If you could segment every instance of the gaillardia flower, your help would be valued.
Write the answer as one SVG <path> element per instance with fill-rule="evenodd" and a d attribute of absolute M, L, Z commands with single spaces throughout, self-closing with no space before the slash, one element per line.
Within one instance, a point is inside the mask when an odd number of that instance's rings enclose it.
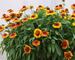
<path fill-rule="evenodd" d="M 52 26 L 54 27 L 52 28 L 58 28 L 56 29 L 61 28 L 62 24 L 59 22 L 55 22 Z"/>
<path fill-rule="evenodd" d="M 8 36 L 11 38 L 14 38 L 18 35 L 15 33 L 16 32 L 12 33 Z"/>
<path fill-rule="evenodd" d="M 44 5 L 39 5 L 36 10 L 37 11 L 41 10 L 39 9 L 44 9 Z"/>
<path fill-rule="evenodd" d="M 3 35 L 2 33 L 2 38 L 7 38 L 9 35 L 8 31 L 7 33 L 6 31 Z"/>
<path fill-rule="evenodd" d="M 38 18 L 38 15 L 36 14 L 32 14 L 29 19 L 34 19 Z"/>
<path fill-rule="evenodd" d="M 23 20 L 22 18 L 22 22 L 27 22 L 28 20 L 28 18 L 24 18 Z"/>
<path fill-rule="evenodd" d="M 10 13 L 14 11 L 12 9 L 8 9 L 10 10 L 8 10 L 6 11 Z"/>
<path fill-rule="evenodd" d="M 75 13 L 71 15 L 71 19 L 74 19 L 75 21 Z"/>
<path fill-rule="evenodd" d="M 17 23 L 15 22 L 19 22 L 21 21 L 17 18 L 13 18 L 12 21 L 12 22 Z"/>
<path fill-rule="evenodd" d="M 24 6 L 19 10 L 23 12 L 24 11 L 28 9 L 28 7 L 26 6 Z"/>
<path fill-rule="evenodd" d="M 68 60 L 72 60 L 70 59 L 74 56 L 73 55 L 71 51 L 66 51 L 68 52 L 64 52 L 64 57 Z"/>
<path fill-rule="evenodd" d="M 9 24 L 8 26 L 13 29 L 17 28 L 17 24 L 12 23 L 14 24 Z"/>
<path fill-rule="evenodd" d="M 42 35 L 42 30 L 41 30 L 37 28 L 37 29 L 34 30 L 34 37 L 36 38 L 40 38 Z"/>
<path fill-rule="evenodd" d="M 47 37 L 49 34 L 50 33 L 46 31 L 42 31 L 42 35 L 43 37 Z"/>
<path fill-rule="evenodd" d="M 6 28 L 4 26 L 0 26 L 0 32 L 4 30 Z"/>
<path fill-rule="evenodd" d="M 52 10 L 47 10 L 46 13 L 47 17 L 49 15 L 54 15 L 56 13 Z"/>
<path fill-rule="evenodd" d="M 75 22 L 74 23 L 73 21 L 72 26 L 75 26 Z"/>
<path fill-rule="evenodd" d="M 75 9 L 75 4 L 72 4 L 71 7 L 73 9 Z"/>
<path fill-rule="evenodd" d="M 34 40 L 32 43 L 33 46 L 38 47 L 40 45 L 40 41 L 38 40 Z"/>
<path fill-rule="evenodd" d="M 31 53 L 32 48 L 28 45 L 25 45 L 24 49 L 24 53 L 27 54 Z"/>
<path fill-rule="evenodd" d="M 61 45 L 63 49 L 67 49 L 69 45 L 69 41 L 64 39 L 61 44 Z"/>

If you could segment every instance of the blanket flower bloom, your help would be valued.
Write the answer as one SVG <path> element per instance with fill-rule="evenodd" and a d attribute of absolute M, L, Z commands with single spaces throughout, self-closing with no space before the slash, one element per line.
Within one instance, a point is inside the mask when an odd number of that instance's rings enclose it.
<path fill-rule="evenodd" d="M 67 49 L 69 45 L 69 41 L 64 39 L 61 44 L 61 45 L 63 49 Z"/>
<path fill-rule="evenodd" d="M 34 40 L 32 43 L 33 46 L 38 47 L 40 45 L 40 41 L 38 40 Z"/>
<path fill-rule="evenodd" d="M 42 35 L 42 30 L 41 30 L 37 28 L 37 29 L 34 30 L 34 37 L 36 38 L 40 38 Z"/>
<path fill-rule="evenodd" d="M 54 27 L 52 28 L 58 28 L 56 29 L 61 28 L 62 24 L 59 22 L 55 22 L 52 26 Z"/>
<path fill-rule="evenodd" d="M 30 54 L 32 49 L 29 45 L 25 45 L 24 50 L 25 55 L 26 54 Z"/>
<path fill-rule="evenodd" d="M 64 57 L 68 60 L 72 60 L 70 59 L 74 56 L 73 55 L 71 51 L 66 51 L 68 52 L 64 52 Z"/>
<path fill-rule="evenodd" d="M 6 32 L 3 34 L 2 35 L 3 38 L 6 38 L 10 35 L 8 34 L 10 33 Z"/>
<path fill-rule="evenodd" d="M 8 36 L 11 38 L 14 38 L 18 35 L 15 33 L 16 32 L 12 33 Z"/>

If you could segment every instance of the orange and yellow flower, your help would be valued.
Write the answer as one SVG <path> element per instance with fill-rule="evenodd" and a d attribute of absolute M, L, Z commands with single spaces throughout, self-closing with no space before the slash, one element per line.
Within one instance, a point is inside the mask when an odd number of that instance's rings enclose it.
<path fill-rule="evenodd" d="M 40 9 L 44 9 L 44 5 L 39 5 L 36 10 L 37 11 L 42 10 Z"/>
<path fill-rule="evenodd" d="M 63 49 L 67 49 L 69 45 L 69 41 L 64 39 L 61 44 L 61 45 Z"/>
<path fill-rule="evenodd" d="M 19 22 L 21 21 L 17 18 L 13 18 L 12 21 L 12 22 L 16 22 L 14 23 Z"/>
<path fill-rule="evenodd" d="M 8 26 L 13 29 L 17 28 L 17 24 L 9 24 Z"/>
<path fill-rule="evenodd" d="M 49 34 L 50 33 L 46 31 L 42 31 L 42 35 L 43 37 L 47 37 Z"/>
<path fill-rule="evenodd" d="M 18 35 L 15 33 L 16 32 L 12 33 L 8 36 L 11 38 L 14 38 Z"/>
<path fill-rule="evenodd" d="M 23 12 L 24 11 L 28 9 L 28 7 L 26 6 L 24 6 L 19 10 Z"/>
<path fill-rule="evenodd" d="M 25 18 L 21 21 L 23 22 L 27 22 L 28 20 L 28 18 Z"/>
<path fill-rule="evenodd" d="M 52 25 L 53 27 L 54 28 L 61 28 L 62 24 L 60 22 L 56 22 Z"/>
<path fill-rule="evenodd" d="M 7 38 L 9 35 L 8 31 L 7 33 L 6 31 L 3 35 L 2 33 L 2 38 Z"/>
<path fill-rule="evenodd" d="M 68 60 L 72 60 L 70 59 L 74 56 L 73 55 L 71 51 L 66 51 L 68 52 L 64 52 L 64 57 Z"/>
<path fill-rule="evenodd" d="M 40 45 L 40 41 L 38 40 L 34 40 L 32 43 L 33 46 L 38 47 Z"/>
<path fill-rule="evenodd" d="M 29 19 L 34 19 L 38 18 L 38 15 L 36 14 L 32 14 Z"/>
<path fill-rule="evenodd" d="M 6 28 L 4 26 L 0 26 L 0 32 L 4 30 Z"/>
<path fill-rule="evenodd" d="M 29 45 L 25 45 L 24 50 L 25 55 L 26 54 L 30 54 L 32 49 Z"/>
<path fill-rule="evenodd" d="M 75 26 L 75 22 L 74 23 L 73 21 L 72 26 Z"/>
<path fill-rule="evenodd" d="M 10 13 L 14 11 L 12 9 L 8 9 L 10 10 L 8 10 L 6 11 Z"/>
<path fill-rule="evenodd" d="M 63 8 L 63 5 L 61 4 L 56 6 L 55 5 L 55 10 L 59 10 Z"/>
<path fill-rule="evenodd" d="M 75 21 L 75 13 L 71 15 L 71 19 L 74 19 Z"/>
<path fill-rule="evenodd" d="M 71 7 L 73 9 L 75 9 L 75 4 L 72 4 Z"/>
<path fill-rule="evenodd" d="M 40 38 L 42 35 L 42 30 L 41 30 L 37 28 L 37 29 L 34 30 L 34 37 L 36 38 Z"/>
<path fill-rule="evenodd" d="M 49 15 L 54 15 L 56 13 L 52 10 L 47 10 L 46 13 L 47 17 Z"/>

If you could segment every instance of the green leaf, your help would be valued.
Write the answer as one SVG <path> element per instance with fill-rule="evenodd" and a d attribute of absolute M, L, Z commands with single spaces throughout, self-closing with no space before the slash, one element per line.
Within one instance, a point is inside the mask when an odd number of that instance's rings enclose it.
<path fill-rule="evenodd" d="M 61 56 L 61 49 L 60 48 L 56 43 L 55 47 L 56 51 L 59 56 Z"/>

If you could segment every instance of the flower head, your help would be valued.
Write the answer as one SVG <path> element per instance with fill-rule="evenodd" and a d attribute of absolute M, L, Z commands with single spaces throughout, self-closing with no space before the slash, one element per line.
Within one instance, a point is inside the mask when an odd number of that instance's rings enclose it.
<path fill-rule="evenodd" d="M 24 6 L 19 10 L 23 12 L 24 11 L 28 9 L 28 7 L 26 6 Z"/>
<path fill-rule="evenodd" d="M 49 15 L 54 15 L 56 13 L 52 10 L 47 10 L 46 13 L 47 17 Z"/>
<path fill-rule="evenodd" d="M 31 53 L 31 49 L 32 49 L 29 45 L 25 45 L 24 49 L 24 53 L 27 54 Z"/>
<path fill-rule="evenodd" d="M 28 21 L 28 18 L 24 18 L 23 20 L 22 18 L 22 22 L 24 22 Z"/>
<path fill-rule="evenodd" d="M 73 21 L 72 26 L 75 26 L 75 22 L 74 23 Z"/>
<path fill-rule="evenodd" d="M 75 4 L 72 4 L 71 7 L 73 9 L 75 9 Z"/>
<path fill-rule="evenodd" d="M 47 37 L 49 34 L 50 33 L 46 31 L 42 31 L 42 35 L 43 37 Z"/>
<path fill-rule="evenodd" d="M 66 51 L 68 52 L 64 52 L 64 57 L 68 60 L 70 60 L 73 56 L 72 52 L 70 51 Z"/>
<path fill-rule="evenodd" d="M 61 23 L 60 22 L 56 22 L 52 25 L 53 27 L 54 28 L 61 28 Z"/>
<path fill-rule="evenodd" d="M 6 28 L 4 26 L 0 26 L 0 32 L 4 30 Z"/>
<path fill-rule="evenodd" d="M 8 36 L 11 38 L 14 38 L 18 35 L 15 33 L 16 32 L 12 33 Z"/>
<path fill-rule="evenodd" d="M 69 45 L 69 41 L 64 39 L 61 44 L 62 48 L 64 49 L 68 48 Z"/>
<path fill-rule="evenodd" d="M 32 43 L 33 46 L 38 47 L 40 45 L 40 41 L 38 40 L 34 40 Z"/>
<path fill-rule="evenodd" d="M 11 9 L 7 10 L 9 13 L 14 12 L 12 11 L 14 10 Z"/>
<path fill-rule="evenodd" d="M 34 37 L 36 38 L 40 38 L 42 35 L 42 31 L 41 30 L 37 28 L 37 29 L 34 30 Z"/>
<path fill-rule="evenodd" d="M 13 23 L 14 24 L 9 24 L 8 26 L 13 29 L 17 28 L 17 24 Z"/>
<path fill-rule="evenodd" d="M 44 5 L 39 5 L 36 10 L 37 11 L 42 10 L 40 9 L 44 9 Z"/>
<path fill-rule="evenodd" d="M 30 19 L 34 19 L 38 18 L 38 15 L 36 14 L 32 14 L 30 17 Z"/>
<path fill-rule="evenodd" d="M 7 38 L 9 35 L 8 31 L 7 33 L 6 31 L 3 35 L 2 33 L 2 38 Z"/>

